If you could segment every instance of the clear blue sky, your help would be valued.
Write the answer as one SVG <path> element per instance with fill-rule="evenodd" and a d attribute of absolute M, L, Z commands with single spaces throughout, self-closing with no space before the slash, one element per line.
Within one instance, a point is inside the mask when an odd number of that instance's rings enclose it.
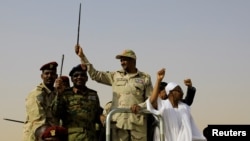
<path fill-rule="evenodd" d="M 29 91 L 41 82 L 39 67 L 45 63 L 56 60 L 60 66 L 62 54 L 66 55 L 64 61 L 63 74 L 67 76 L 72 67 L 80 63 L 74 52 L 74 46 L 76 42 L 79 4 L 82 3 L 80 43 L 89 59 L 94 65 L 96 69 L 114 71 L 121 68 L 119 60 L 114 59 L 116 55 L 125 49 L 131 49 L 135 51 L 138 57 L 137 68 L 150 74 L 154 83 L 157 70 L 166 67 L 166 76 L 164 80 L 177 82 L 186 90 L 182 79 L 191 78 L 197 92 L 192 108 L 192 113 L 198 126 L 202 130 L 209 124 L 250 124 L 249 93 L 250 67 L 249 63 L 250 57 L 250 15 L 250 0 L 211 0 L 207 1 L 193 0 L 186 1 L 160 0 L 156 1 L 150 0 L 105 0 L 101 1 L 93 0 L 49 0 L 35 1 L 5 0 L 0 3 L 0 25 L 1 29 L 0 36 L 0 61 L 1 71 L 0 76 L 1 80 L 0 117 L 21 120 L 25 120 L 25 108 L 24 101 Z M 21 140 L 23 124 L 0 120 L 1 141 L 13 141 Z M 88 86 L 98 91 L 102 106 L 111 99 L 111 87 L 105 86 L 89 79 Z"/>

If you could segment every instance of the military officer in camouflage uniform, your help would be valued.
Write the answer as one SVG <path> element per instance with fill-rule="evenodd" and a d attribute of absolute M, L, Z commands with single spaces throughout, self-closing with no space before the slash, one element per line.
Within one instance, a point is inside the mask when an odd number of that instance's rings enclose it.
<path fill-rule="evenodd" d="M 101 113 L 100 104 L 98 95 L 96 91 L 88 88 L 86 85 L 88 78 L 87 74 L 86 69 L 82 69 L 81 65 L 78 65 L 72 69 L 69 74 L 70 77 L 73 84 L 73 87 L 70 88 L 65 90 L 64 92 L 59 94 L 58 102 L 57 106 L 58 108 L 57 110 L 59 118 L 62 119 L 62 126 L 66 128 L 67 128 L 68 132 L 69 141 L 97 141 L 95 124 L 98 122 L 100 123 L 100 119 L 99 117 Z"/>
<path fill-rule="evenodd" d="M 41 83 L 34 89 L 29 93 L 25 100 L 26 112 L 26 121 L 24 125 L 23 141 L 35 141 L 35 130 L 40 126 L 44 124 L 57 125 L 59 124 L 59 121 L 55 116 L 52 110 L 53 105 L 55 104 L 54 102 L 56 95 L 57 91 L 55 87 L 54 88 L 54 83 L 58 75 L 57 74 L 57 68 L 58 64 L 55 62 L 49 62 L 41 67 L 40 69 L 42 72 L 41 77 L 43 81 L 42 83 Z"/>
<path fill-rule="evenodd" d="M 144 72 L 139 71 L 136 67 L 136 54 L 131 50 L 125 50 L 120 54 L 116 56 L 116 59 L 119 59 L 121 63 L 123 69 L 113 72 L 105 71 L 107 72 L 96 70 L 93 66 L 88 60 L 82 50 L 80 46 L 76 45 L 75 50 L 76 54 L 80 57 L 82 64 L 87 65 L 89 76 L 94 80 L 100 83 L 112 86 L 113 94 L 112 105 L 111 109 L 118 108 L 129 108 L 138 106 L 143 107 L 145 106 L 145 99 L 151 94 L 152 90 L 152 86 L 151 79 L 150 75 Z M 146 141 L 147 139 L 146 135 L 147 127 L 145 116 L 140 114 L 130 113 L 117 113 L 112 116 L 112 122 L 116 125 L 115 129 L 111 131 L 113 141 Z"/>

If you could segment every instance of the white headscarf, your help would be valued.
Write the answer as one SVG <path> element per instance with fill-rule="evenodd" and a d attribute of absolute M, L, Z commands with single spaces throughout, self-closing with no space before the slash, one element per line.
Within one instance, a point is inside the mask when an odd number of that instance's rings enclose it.
<path fill-rule="evenodd" d="M 166 94 L 169 95 L 170 91 L 177 87 L 179 85 L 177 83 L 173 82 L 169 82 L 165 88 Z"/>

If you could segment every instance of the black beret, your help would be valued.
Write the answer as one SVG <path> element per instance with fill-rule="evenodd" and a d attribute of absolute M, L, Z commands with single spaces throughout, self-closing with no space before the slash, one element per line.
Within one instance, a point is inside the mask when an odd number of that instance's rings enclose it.
<path fill-rule="evenodd" d="M 58 65 L 57 62 L 50 62 L 48 63 L 47 63 L 42 66 L 41 66 L 40 70 L 43 70 L 41 71 L 46 70 L 56 70 Z"/>
<path fill-rule="evenodd" d="M 79 71 L 81 71 L 86 72 L 87 70 L 86 66 L 84 65 L 79 64 L 79 65 L 76 66 L 72 68 L 72 69 L 69 74 L 69 76 L 71 76 L 72 77 L 74 73 L 74 72 Z"/>
<path fill-rule="evenodd" d="M 159 89 L 162 90 L 166 88 L 164 87 L 166 87 L 168 83 L 164 82 L 161 82 L 160 85 Z"/>

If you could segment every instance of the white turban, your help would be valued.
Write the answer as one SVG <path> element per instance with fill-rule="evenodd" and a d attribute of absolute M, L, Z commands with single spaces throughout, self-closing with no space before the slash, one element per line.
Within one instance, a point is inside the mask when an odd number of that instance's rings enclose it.
<path fill-rule="evenodd" d="M 166 94 L 169 95 L 170 91 L 177 87 L 179 85 L 174 82 L 169 82 L 165 88 Z"/>

